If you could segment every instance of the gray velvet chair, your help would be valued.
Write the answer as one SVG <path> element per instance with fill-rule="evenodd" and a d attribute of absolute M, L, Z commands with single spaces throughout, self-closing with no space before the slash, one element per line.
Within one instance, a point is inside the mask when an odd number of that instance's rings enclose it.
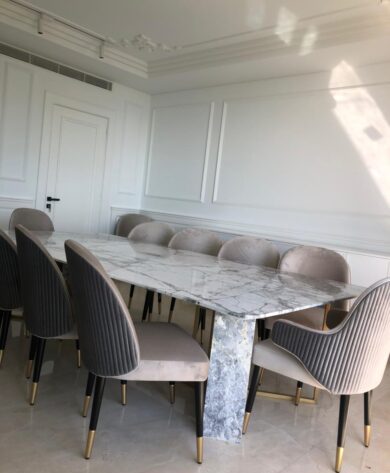
<path fill-rule="evenodd" d="M 350 269 L 348 264 L 344 258 L 337 252 L 324 248 L 309 246 L 298 246 L 290 249 L 283 255 L 278 266 L 280 271 L 296 273 L 313 278 L 334 280 L 339 282 L 350 283 Z M 342 301 L 322 307 L 313 308 L 279 316 L 268 318 L 260 322 L 261 326 L 259 330 L 260 338 L 264 339 L 272 329 L 277 320 L 290 320 L 295 322 L 317 330 L 323 330 L 333 327 L 338 323 L 340 323 L 347 314 L 348 305 L 348 301 Z M 295 403 L 297 406 L 300 402 L 302 389 L 302 380 L 298 380 L 295 396 Z M 314 400 L 316 397 L 316 389 L 314 392 Z"/>
<path fill-rule="evenodd" d="M 255 238 L 253 237 L 239 236 L 225 242 L 219 252 L 218 258 L 232 261 L 244 264 L 261 266 L 265 266 L 273 268 L 277 268 L 280 256 L 277 248 L 273 243 L 264 239 Z"/>
<path fill-rule="evenodd" d="M 153 221 L 153 219 L 142 214 L 129 213 L 120 216 L 117 222 L 115 229 L 115 235 L 127 238 L 132 230 L 138 225 L 142 223 L 145 223 Z"/>
<path fill-rule="evenodd" d="M 26 326 L 31 334 L 31 342 L 29 358 L 27 369 L 27 377 L 30 378 L 33 362 L 34 368 L 30 399 L 31 406 L 35 404 L 37 391 L 46 343 L 47 339 L 68 339 L 75 340 L 78 354 L 78 366 L 80 366 L 80 350 L 77 332 L 73 318 L 71 301 L 67 285 L 63 276 L 55 261 L 50 255 L 39 239 L 23 226 L 19 225 L 15 229 L 20 274 L 22 298 Z"/>
<path fill-rule="evenodd" d="M 31 231 L 54 231 L 54 226 L 49 216 L 44 212 L 40 210 L 31 208 L 18 208 L 13 211 L 10 218 L 9 225 L 9 230 L 14 230 L 18 224 L 22 225 L 26 228 Z"/>
<path fill-rule="evenodd" d="M 6 233 L 0 230 L 0 367 L 1 365 L 5 349 L 12 311 L 21 307 L 20 280 L 16 246 Z"/>
<path fill-rule="evenodd" d="M 96 258 L 80 244 L 67 240 L 65 247 L 77 322 L 81 342 L 83 362 L 89 372 L 86 397 L 91 396 L 93 384 L 96 383 L 89 430 L 85 454 L 85 458 L 90 458 L 92 450 L 106 379 L 111 378 L 119 379 L 124 382 L 131 381 L 173 381 L 193 382 L 195 386 L 197 439 L 197 461 L 201 464 L 203 456 L 203 399 L 204 383 L 208 375 L 209 360 L 203 350 L 189 335 L 176 325 L 160 323 L 134 325 L 128 309 L 115 285 Z"/>
<path fill-rule="evenodd" d="M 279 321 L 275 323 L 270 339 L 261 341 L 255 345 L 252 360 L 254 367 L 247 401 L 243 432 L 246 433 L 261 373 L 260 367 L 294 379 L 299 379 L 308 384 L 340 396 L 339 422 L 335 471 L 339 472 L 342 464 L 349 400 L 351 395 L 364 394 L 364 443 L 367 448 L 370 442 L 371 429 L 370 410 L 371 393 L 380 383 L 383 377 L 390 351 L 390 278 L 385 278 L 371 286 L 360 295 L 343 321 L 335 328 L 326 332 L 309 328 L 290 321 Z"/>
<path fill-rule="evenodd" d="M 154 244 L 162 246 L 168 246 L 169 243 L 174 234 L 174 230 L 166 223 L 152 221 L 150 222 L 142 223 L 133 228 L 128 237 L 131 241 Z M 153 309 L 154 292 L 147 289 L 145 300 L 142 318 L 143 321 L 148 317 L 150 320 Z M 158 313 L 161 314 L 161 294 L 157 294 L 158 298 Z M 130 289 L 129 308 L 131 307 L 131 301 L 133 296 L 134 286 Z"/>
<path fill-rule="evenodd" d="M 196 228 L 186 228 L 175 234 L 169 243 L 168 247 L 177 250 L 184 250 L 213 256 L 217 256 L 222 244 L 222 242 L 216 234 L 207 230 Z M 199 327 L 201 330 L 201 342 L 202 344 L 206 320 L 206 309 L 202 308 L 197 308 L 199 312 L 195 318 L 193 334 L 195 337 Z M 176 300 L 175 298 L 171 298 L 168 322 L 172 321 Z"/>

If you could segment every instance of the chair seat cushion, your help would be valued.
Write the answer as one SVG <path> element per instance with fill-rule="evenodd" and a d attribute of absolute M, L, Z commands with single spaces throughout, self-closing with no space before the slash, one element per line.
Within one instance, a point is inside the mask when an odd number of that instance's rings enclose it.
<path fill-rule="evenodd" d="M 169 323 L 138 323 L 134 324 L 138 338 L 140 350 L 140 363 L 136 369 L 126 374 L 115 377 L 124 380 L 153 381 L 205 381 L 208 376 L 209 361 L 207 356 L 203 349 L 193 338 L 177 325 Z"/>
<path fill-rule="evenodd" d="M 312 386 L 324 389 L 324 387 L 308 372 L 300 361 L 293 355 L 274 344 L 270 338 L 257 343 L 254 347 L 252 363 L 263 368 Z"/>
<path fill-rule="evenodd" d="M 312 329 L 319 330 L 323 330 L 324 314 L 324 307 L 317 307 L 309 309 L 293 312 L 288 314 L 267 318 L 265 320 L 265 325 L 266 329 L 272 330 L 274 323 L 279 320 L 289 320 L 296 323 L 303 325 Z"/>

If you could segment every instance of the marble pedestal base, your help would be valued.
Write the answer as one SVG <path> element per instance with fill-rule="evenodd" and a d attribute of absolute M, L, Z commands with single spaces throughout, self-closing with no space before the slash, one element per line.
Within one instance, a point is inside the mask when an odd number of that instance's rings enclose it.
<path fill-rule="evenodd" d="M 242 427 L 247 394 L 253 346 L 254 333 L 256 324 L 256 320 L 246 320 L 238 317 L 215 314 L 215 318 L 211 352 L 209 376 L 207 386 L 204 416 L 204 436 L 234 442 L 239 444 L 242 434 Z"/>

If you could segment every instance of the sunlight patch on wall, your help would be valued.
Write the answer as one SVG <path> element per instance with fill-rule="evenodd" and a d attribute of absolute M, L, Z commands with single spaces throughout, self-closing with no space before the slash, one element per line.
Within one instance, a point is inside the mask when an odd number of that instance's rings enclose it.
<path fill-rule="evenodd" d="M 277 24 L 275 29 L 275 33 L 286 45 L 290 45 L 293 38 L 293 35 L 298 21 L 297 16 L 288 9 L 286 7 L 282 7 L 279 11 Z"/>
<path fill-rule="evenodd" d="M 343 60 L 333 69 L 330 81 L 331 93 L 336 103 L 333 111 L 354 145 L 370 175 L 387 204 L 390 206 L 390 126 L 375 100 L 364 87 L 360 87 L 345 89 L 331 89 L 347 77 L 353 83 L 357 83 L 359 78 L 353 68 Z"/>
<path fill-rule="evenodd" d="M 301 56 L 310 54 L 313 50 L 318 37 L 318 31 L 316 27 L 311 25 L 308 29 L 304 36 L 302 40 L 299 54 L 301 55 Z"/>

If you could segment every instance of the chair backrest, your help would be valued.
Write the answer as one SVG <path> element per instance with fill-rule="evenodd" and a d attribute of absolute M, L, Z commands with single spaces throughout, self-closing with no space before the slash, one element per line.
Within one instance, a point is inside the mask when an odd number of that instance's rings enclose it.
<path fill-rule="evenodd" d="M 225 242 L 219 252 L 218 258 L 237 262 L 250 265 L 265 266 L 275 268 L 278 266 L 280 256 L 277 248 L 272 242 L 262 239 L 250 237 L 239 236 Z"/>
<path fill-rule="evenodd" d="M 155 244 L 163 246 L 167 246 L 169 242 L 174 234 L 174 231 L 168 224 L 159 222 L 151 221 L 153 222 L 142 223 L 133 228 L 133 229 L 128 236 L 129 239 L 133 241 L 147 243 Z"/>
<path fill-rule="evenodd" d="M 31 231 L 54 231 L 54 226 L 50 218 L 46 213 L 42 211 L 37 209 L 27 208 L 18 208 L 13 211 L 10 218 L 9 225 L 9 229 L 12 230 L 19 224 Z"/>
<path fill-rule="evenodd" d="M 272 334 L 272 340 L 299 358 L 307 369 L 326 389 L 335 394 L 358 394 L 371 391 L 381 383 L 390 353 L 390 276 L 372 285 L 359 296 L 344 321 L 334 329 L 324 332 L 307 329 L 302 330 L 302 327 L 292 322 L 276 322 Z"/>
<path fill-rule="evenodd" d="M 83 362 L 88 370 L 98 376 L 118 376 L 130 372 L 138 366 L 140 358 L 138 339 L 128 310 L 117 288 L 94 255 L 75 241 L 66 240 L 65 247 L 76 319 L 82 352 Z"/>
<path fill-rule="evenodd" d="M 344 258 L 339 253 L 325 248 L 309 246 L 298 246 L 290 249 L 282 256 L 278 267 L 282 271 L 297 273 L 307 276 L 320 279 L 326 279 L 346 283 L 350 283 L 350 269 L 348 264 Z M 348 309 L 348 301 L 342 301 L 332 305 L 345 310 Z"/>
<path fill-rule="evenodd" d="M 128 237 L 128 236 L 133 228 L 140 224 L 153 221 L 153 219 L 144 215 L 140 214 L 128 213 L 130 214 L 125 214 L 119 217 L 115 230 L 115 235 L 124 237 Z"/>
<path fill-rule="evenodd" d="M 16 245 L 3 230 L 0 230 L 0 310 L 11 310 L 21 307 L 20 278 L 18 262 Z"/>
<path fill-rule="evenodd" d="M 169 248 L 180 250 L 185 250 L 215 256 L 217 255 L 221 247 L 222 243 L 216 234 L 207 230 L 195 228 L 188 228 L 182 230 L 175 234 L 169 243 Z"/>
<path fill-rule="evenodd" d="M 34 335 L 44 338 L 58 337 L 70 331 L 73 326 L 72 313 L 69 292 L 63 276 L 56 263 L 36 236 L 19 224 L 15 229 L 20 273 L 24 316 L 27 328 Z"/>

